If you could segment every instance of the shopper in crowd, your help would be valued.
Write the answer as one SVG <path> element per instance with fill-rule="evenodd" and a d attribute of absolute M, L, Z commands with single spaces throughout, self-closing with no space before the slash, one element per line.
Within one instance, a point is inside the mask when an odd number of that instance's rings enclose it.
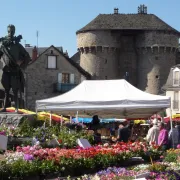
<path fill-rule="evenodd" d="M 177 145 L 180 144 L 180 125 L 177 125 L 173 124 L 173 126 L 172 130 L 169 131 L 169 147 L 172 148 L 177 148 Z"/>
<path fill-rule="evenodd" d="M 165 128 L 165 126 L 163 122 L 162 121 L 159 125 L 160 133 L 159 131 L 158 141 L 158 145 L 163 149 L 161 150 L 165 150 L 164 151 L 168 149 L 168 132 Z"/>
<path fill-rule="evenodd" d="M 110 134 L 111 136 L 115 136 L 115 123 L 112 123 L 112 126 L 110 128 Z"/>
<path fill-rule="evenodd" d="M 135 142 L 137 140 L 139 131 L 137 124 L 136 126 L 134 123 L 131 129 L 130 141 Z"/>
<path fill-rule="evenodd" d="M 98 144 L 102 142 L 101 138 L 101 134 L 99 133 L 97 129 L 95 129 L 94 132 L 94 141 L 97 145 Z"/>
<path fill-rule="evenodd" d="M 145 138 L 147 142 L 151 145 L 153 143 L 155 143 L 157 146 L 158 142 L 159 130 L 158 124 L 158 120 L 156 119 L 154 119 L 152 123 L 153 123 L 153 125 L 148 131 L 146 138 Z"/>
<path fill-rule="evenodd" d="M 119 126 L 117 140 L 121 142 L 128 142 L 129 138 L 130 138 L 130 132 L 129 125 L 124 125 L 122 122 Z"/>

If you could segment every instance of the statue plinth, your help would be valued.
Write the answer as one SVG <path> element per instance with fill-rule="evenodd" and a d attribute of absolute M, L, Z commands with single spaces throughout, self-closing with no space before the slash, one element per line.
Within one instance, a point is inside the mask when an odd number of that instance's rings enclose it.
<path fill-rule="evenodd" d="M 1 125 L 12 126 L 17 127 L 22 121 L 22 120 L 26 119 L 30 121 L 32 121 L 36 118 L 34 118 L 34 114 L 22 114 L 14 112 L 0 112 L 0 127 Z"/>

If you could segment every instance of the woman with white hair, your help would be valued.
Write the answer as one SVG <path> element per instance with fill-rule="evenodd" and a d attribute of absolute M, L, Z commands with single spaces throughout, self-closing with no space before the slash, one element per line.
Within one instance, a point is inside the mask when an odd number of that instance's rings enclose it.
<path fill-rule="evenodd" d="M 147 142 L 151 145 L 152 143 L 156 143 L 154 144 L 158 145 L 158 139 L 159 133 L 158 120 L 156 119 L 154 119 L 152 123 L 153 125 L 148 131 L 146 138 Z"/>

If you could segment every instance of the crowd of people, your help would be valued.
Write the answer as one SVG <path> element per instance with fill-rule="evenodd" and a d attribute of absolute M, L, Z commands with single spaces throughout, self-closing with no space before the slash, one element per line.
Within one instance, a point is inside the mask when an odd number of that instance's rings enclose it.
<path fill-rule="evenodd" d="M 180 144 L 180 125 L 177 125 L 173 123 L 173 127 L 172 129 L 167 126 L 169 125 L 165 125 L 163 122 L 159 122 L 155 119 L 154 121 L 153 119 L 153 126 L 150 128 L 146 137 L 147 142 L 150 144 L 155 143 L 157 145 L 161 146 L 163 150 L 166 150 L 170 148 L 177 148 L 177 145 Z"/>
<path fill-rule="evenodd" d="M 169 125 L 163 123 L 155 119 L 154 119 L 147 133 L 146 137 L 144 137 L 144 140 L 148 142 L 146 143 L 153 144 L 160 146 L 163 149 L 161 150 L 166 150 L 170 148 L 177 148 L 177 145 L 180 144 L 180 125 L 173 124 L 173 126 L 172 131 L 169 127 Z M 118 134 L 116 138 L 114 136 L 112 139 L 113 142 L 119 142 L 117 141 L 124 142 L 132 141 L 133 137 L 133 126 L 130 124 L 126 122 L 127 123 L 122 123 L 119 125 Z"/>
<path fill-rule="evenodd" d="M 170 124 L 165 124 L 162 122 L 156 119 L 154 119 L 151 124 L 149 129 L 147 129 L 149 126 L 146 127 L 146 133 L 148 134 L 144 134 L 144 133 L 143 128 L 138 129 L 139 133 L 139 135 L 142 134 L 140 131 L 143 131 L 143 133 L 144 137 L 141 137 L 142 139 L 151 145 L 152 144 L 154 144 L 159 146 L 163 149 L 161 150 L 166 150 L 170 148 L 177 148 L 177 144 L 178 146 L 180 143 L 180 125 L 178 125 L 174 123 L 172 124 L 173 128 L 171 130 Z M 117 132 L 117 137 L 115 134 L 115 129 L 114 132 L 111 132 L 111 137 L 112 135 L 111 141 L 115 143 L 117 142 L 121 142 L 136 141 L 136 138 L 135 140 L 134 135 L 136 131 L 136 129 L 133 123 L 132 124 L 128 121 L 127 121 L 120 123 Z M 94 128 L 94 139 L 96 143 L 100 143 L 102 141 L 101 139 L 101 135 L 96 128 L 95 130 Z M 95 125 L 99 124 L 98 117 L 94 116 L 93 119 L 94 125 Z"/>

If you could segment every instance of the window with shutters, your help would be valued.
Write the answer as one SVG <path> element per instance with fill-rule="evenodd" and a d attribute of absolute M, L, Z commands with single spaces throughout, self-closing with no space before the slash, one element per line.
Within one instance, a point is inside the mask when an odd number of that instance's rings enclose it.
<path fill-rule="evenodd" d="M 68 73 L 62 73 L 62 83 L 70 83 L 70 74 Z"/>
<path fill-rule="evenodd" d="M 47 68 L 50 69 L 56 69 L 57 67 L 57 57 L 55 56 L 48 56 Z"/>
<path fill-rule="evenodd" d="M 74 74 L 66 73 L 58 73 L 58 83 L 71 84 L 75 84 L 75 75 Z"/>
<path fill-rule="evenodd" d="M 173 86 L 179 86 L 180 84 L 180 72 L 179 68 L 175 68 L 173 71 Z"/>

